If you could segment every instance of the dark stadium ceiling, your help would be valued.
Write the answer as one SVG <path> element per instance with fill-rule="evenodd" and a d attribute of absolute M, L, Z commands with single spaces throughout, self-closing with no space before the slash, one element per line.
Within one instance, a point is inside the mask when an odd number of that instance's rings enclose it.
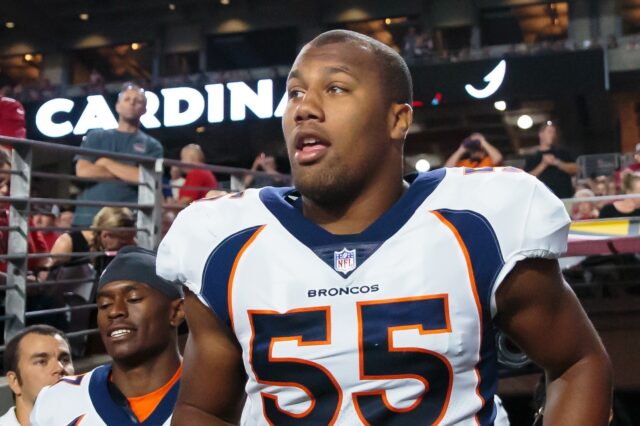
<path fill-rule="evenodd" d="M 89 22 L 93 25 L 107 25 L 115 22 L 139 20 L 148 17 L 156 23 L 189 21 L 193 22 L 205 19 L 215 13 L 218 8 L 227 7 L 218 1 L 208 0 L 134 0 L 48 0 L 44 1 L 34 0 L 0 1 L 0 15 L 4 21 L 11 21 L 16 23 L 16 29 L 33 30 L 49 30 L 54 29 L 63 33 L 77 31 L 88 24 L 80 19 L 80 14 L 85 13 L 89 15 Z M 246 3 L 248 0 L 228 0 L 233 1 Z"/>

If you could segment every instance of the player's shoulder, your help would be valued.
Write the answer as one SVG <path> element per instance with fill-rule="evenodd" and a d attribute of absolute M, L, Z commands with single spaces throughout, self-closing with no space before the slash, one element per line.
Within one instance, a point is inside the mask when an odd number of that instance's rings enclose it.
<path fill-rule="evenodd" d="M 566 211 L 562 202 L 541 182 L 533 176 L 519 169 L 512 167 L 489 167 L 485 168 L 448 168 L 445 175 L 435 191 L 431 202 L 439 208 L 474 211 L 487 217 L 500 220 L 506 215 L 510 216 L 529 217 L 532 209 L 536 210 L 545 207 L 539 214 L 547 213 L 566 220 Z"/>
<path fill-rule="evenodd" d="M 523 184 L 534 185 L 537 179 L 521 169 L 514 167 L 509 166 L 505 167 L 484 167 L 476 168 L 462 167 L 446 168 L 446 179 L 458 182 L 465 182 L 470 185 L 482 185 L 486 184 L 493 185 L 506 185 Z"/>
<path fill-rule="evenodd" d="M 91 380 L 91 376 L 95 370 L 90 371 L 90 372 L 82 374 L 63 377 L 52 385 L 42 388 L 47 391 L 41 394 L 43 395 L 54 395 L 67 394 L 70 392 L 82 392 L 86 385 Z"/>
<path fill-rule="evenodd" d="M 89 384 L 92 375 L 95 370 L 85 374 L 64 377 L 54 384 L 43 388 L 38 394 L 34 408 L 31 415 L 31 421 L 33 425 L 60 424 L 66 424 L 68 418 L 73 418 L 84 409 L 85 402 L 89 396 Z"/>
<path fill-rule="evenodd" d="M 188 229 L 199 232 L 212 232 L 216 234 L 233 233 L 236 228 L 244 226 L 250 226 L 255 222 L 263 221 L 265 209 L 259 197 L 259 189 L 248 189 L 241 192 L 225 194 L 202 199 L 193 202 L 177 215 L 172 227 Z"/>
<path fill-rule="evenodd" d="M 443 182 L 442 190 L 453 191 L 456 196 L 473 200 L 485 199 L 500 204 L 509 204 L 516 203 L 521 199 L 530 197 L 533 192 L 540 191 L 550 192 L 537 178 L 515 167 L 497 167 L 467 168 L 446 168 L 446 177 Z"/>

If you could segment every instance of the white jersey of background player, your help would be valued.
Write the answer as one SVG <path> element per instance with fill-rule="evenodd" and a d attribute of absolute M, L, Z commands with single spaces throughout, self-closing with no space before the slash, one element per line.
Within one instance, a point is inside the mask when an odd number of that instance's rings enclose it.
<path fill-rule="evenodd" d="M 244 424 L 285 424 L 287 417 L 305 417 L 307 424 L 389 424 L 461 424 L 490 423 L 498 415 L 494 402 L 497 380 L 492 314 L 495 310 L 493 296 L 500 283 L 516 262 L 526 257 L 556 257 L 565 250 L 569 219 L 561 202 L 535 179 L 517 169 L 443 169 L 418 176 L 397 204 L 361 235 L 335 236 L 306 220 L 296 208 L 297 199 L 292 190 L 267 188 L 195 203 L 181 213 L 160 246 L 157 267 L 160 274 L 170 279 L 178 278 L 233 329 L 242 347 L 245 367 L 249 377 L 246 389 L 248 398 L 243 414 Z M 201 224 L 195 235 L 191 223 Z M 504 199 L 501 194 L 513 194 L 514 198 Z"/>
<path fill-rule="evenodd" d="M 179 387 L 179 380 L 174 384 L 157 406 L 149 417 L 140 423 L 126 407 L 126 401 L 116 401 L 109 389 L 109 376 L 111 372 L 111 365 L 103 365 L 83 375 L 65 377 L 54 385 L 44 388 L 41 394 L 44 403 L 36 404 L 31 415 L 31 426 L 47 426 L 51 425 L 70 426 L 96 426 L 107 425 L 130 426 L 138 425 L 169 426 Z M 49 394 L 57 396 L 52 398 Z"/>
<path fill-rule="evenodd" d="M 185 309 L 191 332 L 185 353 L 183 382 L 174 413 L 174 424 L 193 426 L 236 422 L 245 384 L 248 397 L 241 419 L 244 425 L 381 425 L 502 423 L 494 398 L 497 379 L 493 335 L 494 322 L 546 370 L 548 383 L 545 420 L 562 424 L 599 424 L 608 417 L 611 385 L 608 357 L 574 295 L 563 282 L 556 261 L 525 258 L 556 258 L 565 247 L 568 218 L 560 202 L 535 179 L 513 169 L 443 170 L 419 176 L 410 186 L 403 183 L 403 144 L 412 121 L 411 74 L 401 57 L 388 46 L 358 33 L 336 30 L 319 35 L 300 51 L 287 80 L 288 101 L 281 121 L 296 194 L 287 189 L 264 189 L 195 204 L 181 213 L 159 248 L 157 270 L 168 279 L 178 279 L 192 290 L 185 295 Z"/>

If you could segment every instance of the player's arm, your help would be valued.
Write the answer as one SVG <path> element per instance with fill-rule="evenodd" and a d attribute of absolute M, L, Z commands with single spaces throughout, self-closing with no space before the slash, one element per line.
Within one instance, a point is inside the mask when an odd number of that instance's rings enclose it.
<path fill-rule="evenodd" d="M 556 166 L 561 170 L 568 174 L 572 175 L 576 175 L 578 172 L 579 168 L 577 164 L 577 163 L 569 161 L 567 162 L 557 159 L 557 161 Z"/>
<path fill-rule="evenodd" d="M 482 147 L 486 152 L 494 165 L 498 165 L 502 162 L 503 156 L 499 150 L 491 144 L 488 141 L 483 135 L 478 133 L 473 135 L 478 135 Z"/>
<path fill-rule="evenodd" d="M 564 282 L 558 264 L 555 260 L 529 259 L 518 263 L 496 291 L 497 323 L 525 352 L 533 361 L 545 370 L 547 382 L 547 394 L 545 408 L 545 424 L 572 425 L 608 425 L 612 394 L 612 373 L 609 358 L 596 332 L 570 287 Z"/>
<path fill-rule="evenodd" d="M 97 160 L 95 164 L 105 169 L 113 176 L 119 179 L 132 183 L 139 183 L 139 170 L 138 166 L 134 166 L 128 165 L 106 157 L 102 157 Z"/>
<path fill-rule="evenodd" d="M 78 177 L 95 178 L 112 178 L 115 176 L 111 172 L 104 167 L 95 164 L 90 161 L 83 159 L 78 159 L 76 163 L 76 174 Z"/>
<path fill-rule="evenodd" d="M 185 290 L 185 309 L 190 331 L 185 350 L 180 390 L 172 421 L 172 426 L 189 426 L 237 424 L 244 400 L 244 386 L 246 382 L 242 361 L 241 350 L 228 328 L 192 292 Z"/>
<path fill-rule="evenodd" d="M 458 162 L 463 155 L 465 154 L 466 150 L 463 145 L 462 143 L 458 148 L 446 161 L 444 165 L 444 167 L 455 167 Z"/>

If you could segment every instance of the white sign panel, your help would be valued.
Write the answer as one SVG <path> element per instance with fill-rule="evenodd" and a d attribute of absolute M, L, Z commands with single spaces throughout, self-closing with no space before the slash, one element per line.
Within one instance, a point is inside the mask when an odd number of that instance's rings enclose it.
<path fill-rule="evenodd" d="M 246 111 L 250 110 L 260 119 L 282 116 L 287 102 L 286 92 L 282 97 L 274 111 L 273 104 L 273 81 L 269 79 L 257 81 L 257 92 L 243 82 L 230 82 L 225 85 L 221 84 L 212 84 L 204 86 L 205 94 L 191 87 L 168 88 L 160 90 L 163 100 L 163 122 L 156 116 L 160 108 L 160 98 L 155 92 L 147 91 L 147 111 L 141 118 L 141 125 L 146 128 L 173 127 L 190 125 L 199 120 L 206 111 L 206 118 L 208 123 L 221 123 L 228 117 L 225 108 L 225 93 L 229 94 L 229 119 L 233 121 L 242 121 L 246 119 Z M 75 103 L 72 99 L 60 98 L 52 99 L 41 105 L 36 114 L 36 127 L 43 135 L 54 138 L 64 137 L 70 134 L 82 135 L 95 128 L 109 129 L 117 127 L 117 120 L 102 95 L 93 95 L 86 98 L 86 105 L 75 125 L 69 120 L 68 114 L 74 109 Z"/>

